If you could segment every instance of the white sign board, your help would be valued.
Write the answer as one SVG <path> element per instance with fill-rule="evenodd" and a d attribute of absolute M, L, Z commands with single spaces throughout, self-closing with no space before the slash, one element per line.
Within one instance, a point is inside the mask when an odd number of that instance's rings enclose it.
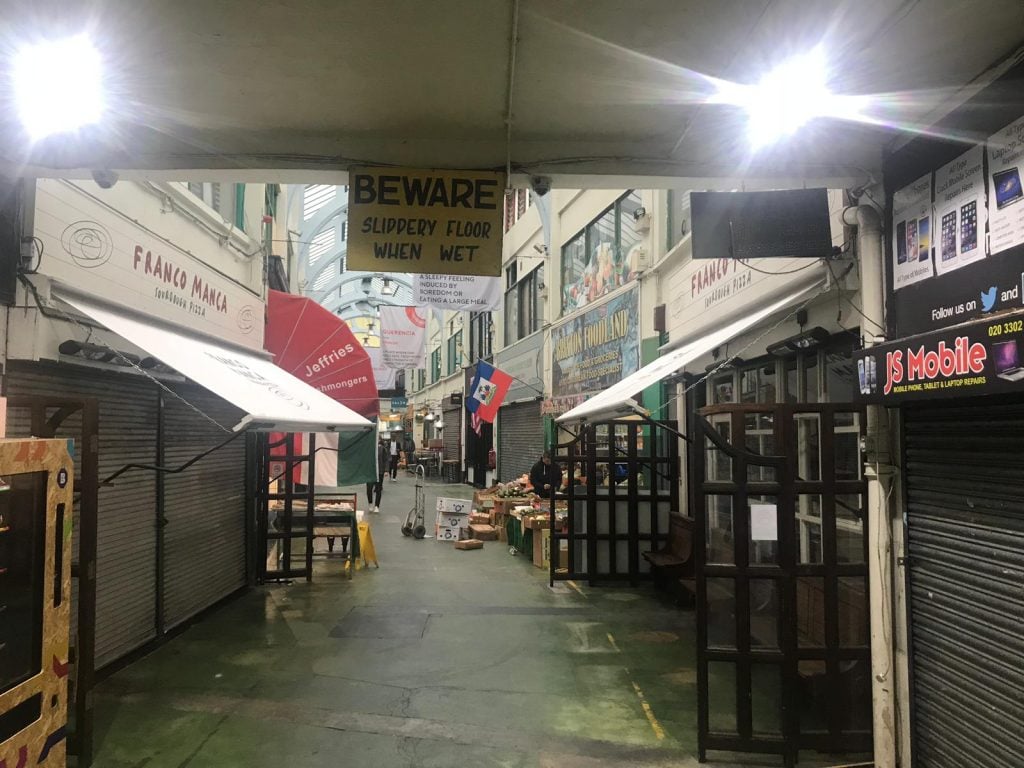
<path fill-rule="evenodd" d="M 1001 252 L 1024 242 L 1024 189 L 1021 178 L 1021 167 L 1024 163 L 1024 118 L 1020 118 L 988 139 L 990 226 L 990 249 L 993 254 Z"/>
<path fill-rule="evenodd" d="M 170 323 L 257 350 L 263 349 L 265 306 L 261 298 L 158 235 L 128 219 L 90 193 L 68 181 L 42 179 L 37 182 L 34 234 L 42 243 L 41 273 L 79 291 Z"/>
<path fill-rule="evenodd" d="M 502 304 L 502 277 L 438 274 L 415 274 L 413 278 L 413 300 L 415 304 L 442 310 L 461 311 L 492 311 L 500 308 Z"/>
<path fill-rule="evenodd" d="M 750 504 L 750 536 L 752 541 L 778 541 L 777 508 L 775 504 Z"/>
<path fill-rule="evenodd" d="M 932 195 L 931 174 L 927 174 L 906 187 L 895 192 L 893 196 L 893 288 L 896 290 L 934 276 L 934 271 L 929 247 L 922 248 L 919 233 L 923 227 L 926 234 L 926 241 L 930 242 L 932 226 Z M 935 232 L 938 237 L 944 237 L 943 232 Z"/>
<path fill-rule="evenodd" d="M 916 231 L 919 258 L 924 258 L 934 246 L 936 271 L 942 275 L 985 257 L 985 226 L 987 217 L 985 203 L 985 179 L 983 167 L 983 148 L 977 145 L 938 170 L 935 176 L 935 194 L 934 217 L 930 224 L 927 217 L 918 219 Z M 938 239 L 929 231 L 938 224 Z"/>

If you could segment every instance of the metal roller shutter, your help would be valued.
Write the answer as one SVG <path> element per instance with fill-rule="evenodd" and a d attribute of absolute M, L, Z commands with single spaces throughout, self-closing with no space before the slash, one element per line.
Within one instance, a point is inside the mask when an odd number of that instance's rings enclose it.
<path fill-rule="evenodd" d="M 153 472 L 130 471 L 110 486 L 99 487 L 97 562 L 96 665 L 98 669 L 156 638 L 156 533 L 155 528 L 156 478 Z M 126 464 L 135 462 L 152 463 L 156 460 L 157 430 L 157 390 L 153 383 L 141 377 L 64 365 L 12 363 L 8 372 L 8 393 L 14 395 L 47 395 L 57 397 L 94 396 L 99 402 L 99 474 L 101 480 Z M 28 435 L 29 425 L 15 420 L 8 425 L 11 436 Z M 79 428 L 78 418 L 65 424 L 65 431 Z M 72 609 L 72 616 L 77 612 L 77 602 Z"/>
<path fill-rule="evenodd" d="M 181 474 L 170 474 L 165 477 L 163 610 L 166 629 L 171 629 L 245 585 L 245 440 L 243 436 L 210 454 Z M 199 387 L 179 385 L 171 388 L 180 396 L 228 430 L 222 430 L 177 398 L 168 395 L 164 396 L 164 464 L 173 467 L 179 466 L 228 437 L 231 429 L 244 415 L 232 405 Z"/>
<path fill-rule="evenodd" d="M 461 405 L 452 407 L 443 407 L 442 411 L 444 424 L 442 436 L 443 442 L 443 458 L 447 461 L 461 461 L 461 448 L 460 444 L 461 426 Z"/>
<path fill-rule="evenodd" d="M 1024 577 L 1024 402 L 964 406 L 946 405 L 905 410 L 905 426 L 910 621 L 913 671 L 913 744 L 915 765 L 925 768 L 988 768 L 992 766 L 1024 766 L 1022 751 L 1024 725 Z"/>
<path fill-rule="evenodd" d="M 529 472 L 540 457 L 544 449 L 544 432 L 539 400 L 508 405 L 499 409 L 498 424 L 498 444 L 497 457 L 499 482 L 506 482 Z"/>

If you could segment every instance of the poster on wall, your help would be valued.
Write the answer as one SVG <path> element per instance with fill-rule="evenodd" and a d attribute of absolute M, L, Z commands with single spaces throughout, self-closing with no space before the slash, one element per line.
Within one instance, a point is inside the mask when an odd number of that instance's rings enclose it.
<path fill-rule="evenodd" d="M 416 307 L 390 306 L 380 306 L 382 364 L 386 367 L 398 370 L 424 367 L 426 336 L 426 311 Z"/>
<path fill-rule="evenodd" d="M 1007 126 L 988 139 L 990 251 L 994 254 L 1024 243 L 1024 190 L 1021 179 L 1021 167 L 1024 163 L 1024 117 Z"/>
<path fill-rule="evenodd" d="M 614 384 L 637 370 L 639 366 L 639 327 L 637 290 L 630 290 L 598 306 L 585 312 L 552 330 L 551 339 L 553 353 L 552 392 L 554 398 L 580 398 L 594 394 Z"/>
<path fill-rule="evenodd" d="M 928 278 L 934 275 L 931 257 L 932 222 L 931 217 L 932 209 L 931 200 L 932 196 L 931 177 L 930 172 L 906 187 L 895 192 L 893 196 L 893 285 L 896 290 Z M 922 230 L 925 236 L 923 248 L 921 237 Z"/>
<path fill-rule="evenodd" d="M 935 265 L 938 274 L 945 274 L 984 258 L 986 254 L 985 239 L 986 208 L 983 160 L 984 154 L 981 146 L 975 146 L 935 172 L 935 188 L 934 219 L 930 224 L 927 217 L 918 220 L 916 235 L 919 249 L 923 252 L 929 248 L 929 241 L 934 245 Z M 936 227 L 937 237 L 933 236 L 930 227 Z"/>

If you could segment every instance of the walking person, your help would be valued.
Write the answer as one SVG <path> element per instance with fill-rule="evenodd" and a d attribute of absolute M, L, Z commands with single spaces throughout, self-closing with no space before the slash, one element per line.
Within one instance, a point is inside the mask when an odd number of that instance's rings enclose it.
<path fill-rule="evenodd" d="M 546 500 L 551 500 L 562 484 L 563 473 L 561 469 L 552 462 L 550 452 L 545 451 L 540 460 L 533 467 L 530 474 L 530 481 L 535 493 Z"/>
<path fill-rule="evenodd" d="M 397 480 L 397 474 L 400 455 L 400 450 L 398 438 L 396 435 L 392 435 L 390 446 L 390 475 L 393 482 Z"/>
<path fill-rule="evenodd" d="M 386 441 L 383 439 L 378 440 L 376 463 L 377 481 L 366 483 L 367 497 L 367 504 L 372 506 L 372 513 L 379 513 L 379 506 L 381 501 L 384 476 L 387 471 L 390 459 L 390 455 Z"/>

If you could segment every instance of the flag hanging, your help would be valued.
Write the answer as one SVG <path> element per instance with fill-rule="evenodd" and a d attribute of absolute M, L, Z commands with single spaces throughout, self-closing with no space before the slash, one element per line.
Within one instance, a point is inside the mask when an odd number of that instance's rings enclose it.
<path fill-rule="evenodd" d="M 470 417 L 471 423 L 471 427 L 475 433 L 478 437 L 482 437 L 482 425 L 483 423 L 478 413 L 472 412 Z"/>
<path fill-rule="evenodd" d="M 512 380 L 511 376 L 482 361 L 478 361 L 474 378 L 471 384 L 469 395 L 466 399 L 466 410 L 477 416 L 483 421 L 494 423 L 498 410 L 510 387 Z"/>

